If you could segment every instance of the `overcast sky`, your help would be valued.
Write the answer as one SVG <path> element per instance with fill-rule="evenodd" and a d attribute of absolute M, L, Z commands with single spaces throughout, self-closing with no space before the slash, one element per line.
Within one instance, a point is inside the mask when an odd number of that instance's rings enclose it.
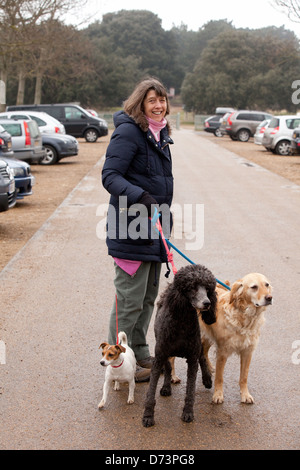
<path fill-rule="evenodd" d="M 188 26 L 188 29 L 196 31 L 207 22 L 211 20 L 226 19 L 232 22 L 235 27 L 248 28 L 255 29 L 272 25 L 279 27 L 283 25 L 288 29 L 293 30 L 300 38 L 300 23 L 296 23 L 289 20 L 287 16 L 273 7 L 275 1 L 269 0 L 194 0 L 175 1 L 161 0 L 88 0 L 88 6 L 83 11 L 82 8 L 79 14 L 68 16 L 68 22 L 77 25 L 82 18 L 89 14 L 93 16 L 89 22 L 102 19 L 102 15 L 111 12 L 116 12 L 123 9 L 130 10 L 136 10 L 140 9 L 149 10 L 158 15 L 162 22 L 162 27 L 166 30 L 171 29 L 173 25 L 178 26 L 182 23 Z"/>

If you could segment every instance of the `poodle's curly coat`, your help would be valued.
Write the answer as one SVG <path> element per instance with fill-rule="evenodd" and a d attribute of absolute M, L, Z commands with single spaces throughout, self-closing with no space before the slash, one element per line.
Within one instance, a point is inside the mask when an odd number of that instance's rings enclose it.
<path fill-rule="evenodd" d="M 217 320 L 215 315 L 217 301 L 216 290 L 216 281 L 211 271 L 201 265 L 189 265 L 180 269 L 159 299 L 154 329 L 156 338 L 155 357 L 152 367 L 149 387 L 146 399 L 143 420 L 143 426 L 148 427 L 154 425 L 155 394 L 159 377 L 164 366 L 164 382 L 160 394 L 164 396 L 171 396 L 171 368 L 168 358 L 175 356 L 186 358 L 188 366 L 185 404 L 182 415 L 182 420 L 186 422 L 193 422 L 193 411 L 195 395 L 195 386 L 199 361 L 201 367 L 203 384 L 208 388 L 212 387 L 211 375 L 205 358 L 202 353 L 201 338 L 197 311 L 194 301 L 200 288 L 206 290 L 208 308 L 200 312 L 204 323 L 211 324 Z"/>

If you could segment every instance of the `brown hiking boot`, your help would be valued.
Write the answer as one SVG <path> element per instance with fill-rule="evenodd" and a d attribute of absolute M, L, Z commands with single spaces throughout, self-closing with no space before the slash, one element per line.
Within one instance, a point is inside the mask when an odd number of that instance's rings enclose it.
<path fill-rule="evenodd" d="M 141 360 L 138 360 L 137 363 L 140 367 L 148 369 L 151 369 L 154 358 L 151 356 L 150 356 L 146 358 Z"/>
<path fill-rule="evenodd" d="M 147 382 L 150 380 L 150 376 L 151 370 L 149 369 L 140 367 L 137 363 L 136 367 L 135 380 L 136 383 Z"/>

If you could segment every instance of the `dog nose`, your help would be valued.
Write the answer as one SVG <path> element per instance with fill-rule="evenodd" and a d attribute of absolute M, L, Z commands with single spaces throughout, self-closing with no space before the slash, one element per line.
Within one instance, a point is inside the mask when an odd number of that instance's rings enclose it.
<path fill-rule="evenodd" d="M 268 303 L 272 303 L 272 296 L 270 295 L 266 296 L 265 298 Z"/>
<path fill-rule="evenodd" d="M 205 302 L 204 300 L 203 305 L 205 309 L 209 309 L 211 304 L 212 303 L 208 300 L 206 301 Z"/>
<path fill-rule="evenodd" d="M 104 366 L 105 363 L 102 359 L 100 362 L 100 365 Z"/>

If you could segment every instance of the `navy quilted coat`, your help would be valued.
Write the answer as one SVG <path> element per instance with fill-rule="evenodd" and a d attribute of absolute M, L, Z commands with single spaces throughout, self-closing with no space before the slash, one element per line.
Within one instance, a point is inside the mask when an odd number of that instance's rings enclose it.
<path fill-rule="evenodd" d="M 114 116 L 114 123 L 116 128 L 107 149 L 106 158 L 102 172 L 102 180 L 104 188 L 111 194 L 107 222 L 107 244 L 109 254 L 114 257 L 133 260 L 162 262 L 166 261 L 166 253 L 159 237 L 153 228 L 148 217 L 141 217 L 140 213 L 132 210 L 132 206 L 138 202 L 145 190 L 156 200 L 159 205 L 163 205 L 162 216 L 162 223 L 166 239 L 170 234 L 171 220 L 170 207 L 172 202 L 173 192 L 172 162 L 169 144 L 173 143 L 166 126 L 161 132 L 161 140 L 159 145 L 150 130 L 144 132 L 124 111 L 119 111 Z M 132 234 L 132 226 L 135 230 Z"/>

